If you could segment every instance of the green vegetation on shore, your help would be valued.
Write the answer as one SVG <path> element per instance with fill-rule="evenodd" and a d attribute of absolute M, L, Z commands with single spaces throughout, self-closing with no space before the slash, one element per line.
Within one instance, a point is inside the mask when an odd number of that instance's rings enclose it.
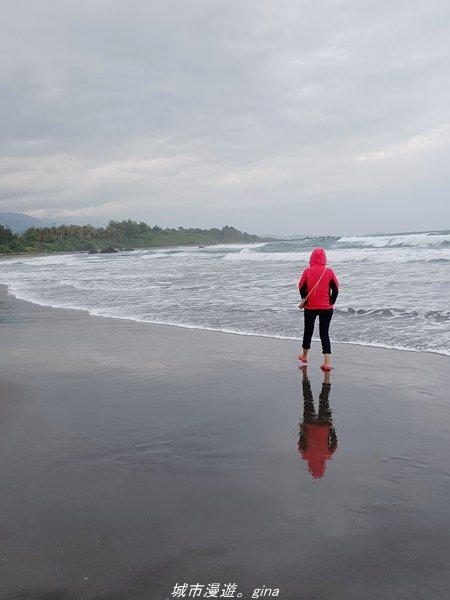
<path fill-rule="evenodd" d="M 263 238 L 240 231 L 234 227 L 226 226 L 219 230 L 215 228 L 207 230 L 180 227 L 176 229 L 167 228 L 163 229 L 157 226 L 152 227 L 143 222 L 136 222 L 131 220 L 117 221 L 111 220 L 106 228 L 99 228 L 88 225 L 64 225 L 40 228 L 32 227 L 20 234 L 15 234 L 7 227 L 0 225 L 0 253 L 29 253 L 62 252 L 100 250 L 110 247 L 122 249 L 161 247 L 187 245 L 209 245 L 221 243 L 249 243 L 263 241 Z"/>

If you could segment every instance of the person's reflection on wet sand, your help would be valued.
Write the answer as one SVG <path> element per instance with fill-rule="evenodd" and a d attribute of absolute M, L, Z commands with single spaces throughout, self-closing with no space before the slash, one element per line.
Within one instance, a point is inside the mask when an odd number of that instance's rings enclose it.
<path fill-rule="evenodd" d="M 332 414 L 329 405 L 329 396 L 331 388 L 331 373 L 325 373 L 319 400 L 319 409 L 317 415 L 315 410 L 314 401 L 306 367 L 299 367 L 302 374 L 302 384 L 304 404 L 303 420 L 300 424 L 298 447 L 299 453 L 308 465 L 308 469 L 314 479 L 323 477 L 326 467 L 326 461 L 331 458 L 337 447 L 337 437 L 332 422 Z"/>

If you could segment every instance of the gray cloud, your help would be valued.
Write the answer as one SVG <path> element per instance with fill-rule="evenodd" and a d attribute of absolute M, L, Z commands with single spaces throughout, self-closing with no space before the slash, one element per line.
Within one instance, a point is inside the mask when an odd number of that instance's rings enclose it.
<path fill-rule="evenodd" d="M 230 223 L 251 231 L 282 233 L 332 233 L 449 227 L 447 164 L 450 158 L 449 7 L 445 0 L 426 2 L 345 0 L 264 2 L 175 1 L 157 2 L 105 0 L 69 2 L 19 0 L 4 9 L 0 70 L 1 106 L 0 211 L 17 210 L 51 218 L 70 216 L 84 221 L 122 217 L 141 218 L 160 225 L 213 226 Z"/>

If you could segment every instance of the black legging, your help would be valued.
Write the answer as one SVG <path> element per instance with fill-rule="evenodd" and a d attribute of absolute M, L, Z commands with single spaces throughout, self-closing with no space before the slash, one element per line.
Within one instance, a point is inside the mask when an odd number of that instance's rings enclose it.
<path fill-rule="evenodd" d="M 310 349 L 311 341 L 314 330 L 314 326 L 316 317 L 319 316 L 319 332 L 322 345 L 322 350 L 323 354 L 331 354 L 331 346 L 329 336 L 329 329 L 330 323 L 333 313 L 333 308 L 329 309 L 321 309 L 323 310 L 307 309 L 304 310 L 304 330 L 303 343 L 302 345 L 303 349 Z"/>

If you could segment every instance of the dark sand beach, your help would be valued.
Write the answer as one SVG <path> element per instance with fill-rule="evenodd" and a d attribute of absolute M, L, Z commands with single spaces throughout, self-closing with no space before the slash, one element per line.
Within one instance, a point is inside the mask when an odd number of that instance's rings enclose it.
<path fill-rule="evenodd" d="M 255 589 L 280 589 L 277 597 L 288 600 L 448 599 L 450 587 L 450 359 L 444 356 L 335 344 L 327 418 L 336 434 L 337 446 L 329 460 L 308 463 L 299 451 L 299 429 L 304 416 L 304 387 L 296 358 L 299 342 L 232 335 L 94 317 L 78 311 L 44 308 L 12 298 L 2 286 L 0 298 L 1 362 L 0 435 L 0 598 L 10 600 L 162 600 L 171 597 L 175 584 L 204 585 L 202 594 L 177 597 L 204 597 L 208 583 L 237 584 L 233 597 L 251 598 Z M 308 374 L 316 409 L 322 388 L 321 357 L 317 342 L 311 352 Z"/>

